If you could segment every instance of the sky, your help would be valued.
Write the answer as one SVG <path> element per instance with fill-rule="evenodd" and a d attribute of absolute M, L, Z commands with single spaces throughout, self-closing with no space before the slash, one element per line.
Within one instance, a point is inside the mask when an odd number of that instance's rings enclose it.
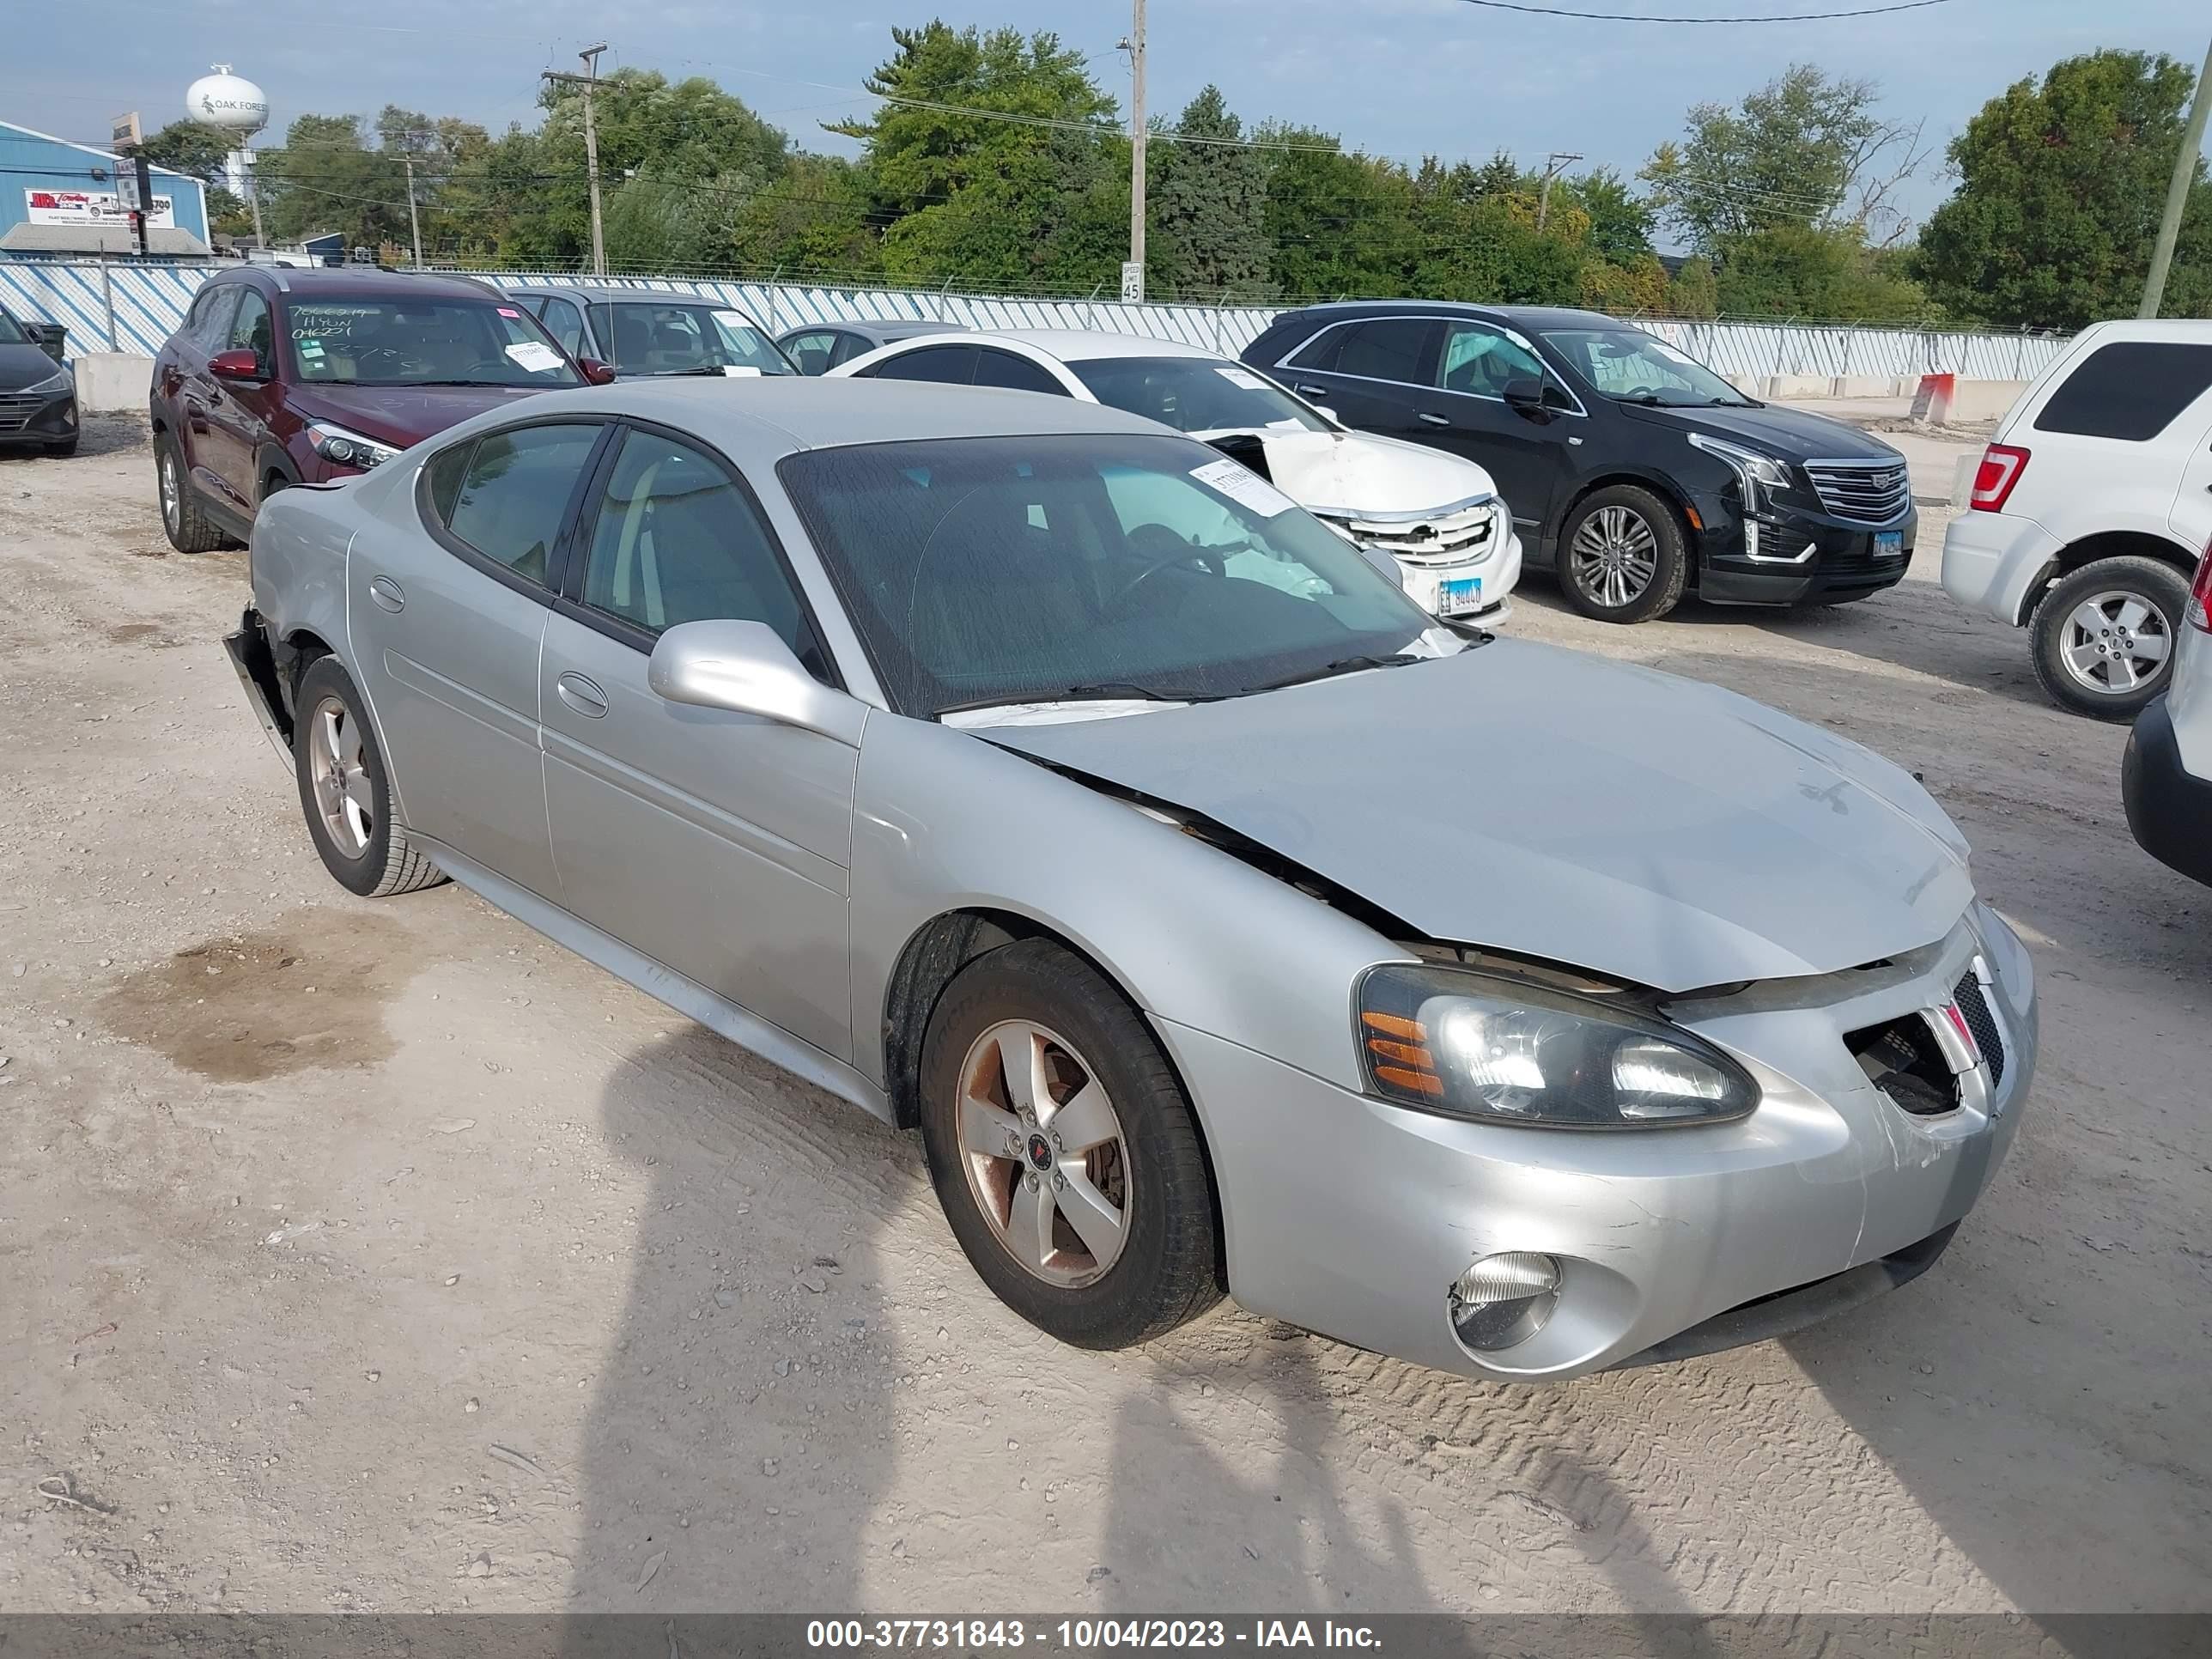
<path fill-rule="evenodd" d="M 1334 131 L 1371 154 L 1483 159 L 1502 148 L 1534 166 L 1553 152 L 1573 152 L 1632 176 L 1696 101 L 1731 102 L 1800 60 L 1879 83 L 1886 118 L 1924 124 L 1935 155 L 1902 204 L 1918 218 L 1942 198 L 1942 149 L 1988 98 L 2064 57 L 2105 46 L 2162 51 L 2198 65 L 2212 33 L 2212 9 L 2198 0 L 1952 0 L 1892 15 L 1819 22 L 1637 24 L 1527 15 L 1457 0 L 1150 0 L 1148 106 L 1170 116 L 1210 80 L 1249 123 L 1272 116 Z M 66 6 L 19 0 L 0 65 L 0 118 L 69 139 L 103 141 L 116 112 L 137 109 L 149 132 L 181 113 L 184 88 L 214 62 L 228 62 L 270 95 L 272 141 L 301 112 L 374 114 L 386 103 L 487 125 L 534 124 L 538 70 L 574 67 L 578 46 L 608 41 L 602 72 L 623 64 L 714 78 L 812 149 L 851 149 L 817 125 L 873 106 L 857 89 L 891 49 L 890 27 L 928 21 L 1051 31 L 1090 58 L 1097 80 L 1126 106 L 1127 0 L 388 0 L 318 14 L 257 0 L 86 0 Z M 1747 18 L 1883 3 L 1881 0 L 1535 0 L 1565 9 Z"/>

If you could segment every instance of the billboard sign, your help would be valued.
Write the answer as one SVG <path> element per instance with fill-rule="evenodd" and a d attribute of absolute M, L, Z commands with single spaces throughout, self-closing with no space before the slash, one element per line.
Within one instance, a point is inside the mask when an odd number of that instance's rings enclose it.
<path fill-rule="evenodd" d="M 131 210 L 118 193 L 33 187 L 25 189 L 26 220 L 32 224 L 91 226 L 127 228 L 131 226 Z M 147 216 L 149 228 L 174 228 L 173 200 L 169 196 L 155 196 Z"/>

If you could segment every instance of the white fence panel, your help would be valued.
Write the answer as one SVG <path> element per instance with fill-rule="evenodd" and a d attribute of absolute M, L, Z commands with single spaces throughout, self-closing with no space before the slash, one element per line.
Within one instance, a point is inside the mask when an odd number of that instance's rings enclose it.
<path fill-rule="evenodd" d="M 1279 313 L 1265 307 L 1166 304 L 1126 306 L 1116 301 L 1045 299 L 674 277 L 585 278 L 610 285 L 698 295 L 745 310 L 775 332 L 839 319 L 902 319 L 944 321 L 973 328 L 1050 327 L 1099 330 L 1174 340 L 1236 356 Z M 1903 376 L 1936 372 L 1996 380 L 2033 379 L 2064 349 L 2064 336 L 1915 330 L 1838 325 L 1638 319 L 1638 323 L 1725 375 Z M 0 305 L 19 317 L 66 324 L 72 350 L 155 353 L 179 321 L 199 283 L 222 266 L 131 262 L 80 264 L 0 258 Z M 579 279 L 574 272 L 462 271 L 503 287 Z"/>

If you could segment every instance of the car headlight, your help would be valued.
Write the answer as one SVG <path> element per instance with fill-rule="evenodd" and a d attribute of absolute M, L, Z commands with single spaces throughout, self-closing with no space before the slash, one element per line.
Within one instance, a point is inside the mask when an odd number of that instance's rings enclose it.
<path fill-rule="evenodd" d="M 1792 486 L 1789 465 L 1777 458 L 1701 433 L 1689 433 L 1688 442 L 1727 464 L 1735 472 L 1741 486 L 1747 512 L 1755 512 L 1759 505 L 1759 491 L 1762 488 L 1777 492 L 1786 491 Z"/>
<path fill-rule="evenodd" d="M 60 393 L 74 391 L 73 375 L 64 368 L 45 379 L 21 389 L 26 394 Z"/>
<path fill-rule="evenodd" d="M 326 422 L 315 422 L 307 428 L 311 446 L 318 455 L 335 464 L 368 471 L 401 453 L 398 448 Z"/>
<path fill-rule="evenodd" d="M 1717 1046 L 1656 1016 L 1572 993 L 1489 974 L 1406 963 L 1389 963 L 1368 970 L 1357 993 L 1358 1036 L 1369 1089 L 1386 1100 L 1438 1113 L 1496 1122 L 1582 1129 L 1630 1129 L 1723 1121 L 1748 1115 L 1760 1101 L 1759 1086 L 1746 1070 Z"/>

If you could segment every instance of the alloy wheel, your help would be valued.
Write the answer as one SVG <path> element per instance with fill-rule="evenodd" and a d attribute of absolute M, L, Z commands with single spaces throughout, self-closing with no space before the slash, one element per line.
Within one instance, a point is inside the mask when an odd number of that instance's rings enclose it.
<path fill-rule="evenodd" d="M 161 507 L 166 526 L 173 533 L 178 531 L 181 521 L 180 487 L 173 455 L 165 451 L 160 457 L 157 467 L 157 477 L 161 500 Z"/>
<path fill-rule="evenodd" d="M 313 713 L 307 732 L 310 779 L 318 814 L 331 844 L 349 859 L 365 856 L 375 829 L 374 802 L 359 723 L 339 698 L 324 697 Z"/>
<path fill-rule="evenodd" d="M 997 1241 L 1029 1274 L 1060 1289 L 1080 1288 L 1104 1276 L 1121 1254 L 1132 1217 L 1129 1158 L 1121 1122 L 1097 1073 L 1064 1037 L 1034 1022 L 1011 1019 L 988 1028 L 970 1046 L 959 1070 L 958 1146 L 969 1191 Z"/>
<path fill-rule="evenodd" d="M 2096 593 L 2075 607 L 2065 624 L 2060 654 L 2069 676 L 2087 690 L 2100 696 L 2122 696 L 2137 692 L 2160 673 L 2172 656 L 2173 643 L 2169 619 L 2136 593 L 2116 590 Z"/>
<path fill-rule="evenodd" d="M 1659 548 L 1652 527 L 1640 514 L 1623 505 L 1606 505 L 1591 513 L 1577 529 L 1569 549 L 1572 578 L 1585 594 L 1607 608 L 1621 609 L 1633 603 L 1650 588 L 1658 572 Z"/>

